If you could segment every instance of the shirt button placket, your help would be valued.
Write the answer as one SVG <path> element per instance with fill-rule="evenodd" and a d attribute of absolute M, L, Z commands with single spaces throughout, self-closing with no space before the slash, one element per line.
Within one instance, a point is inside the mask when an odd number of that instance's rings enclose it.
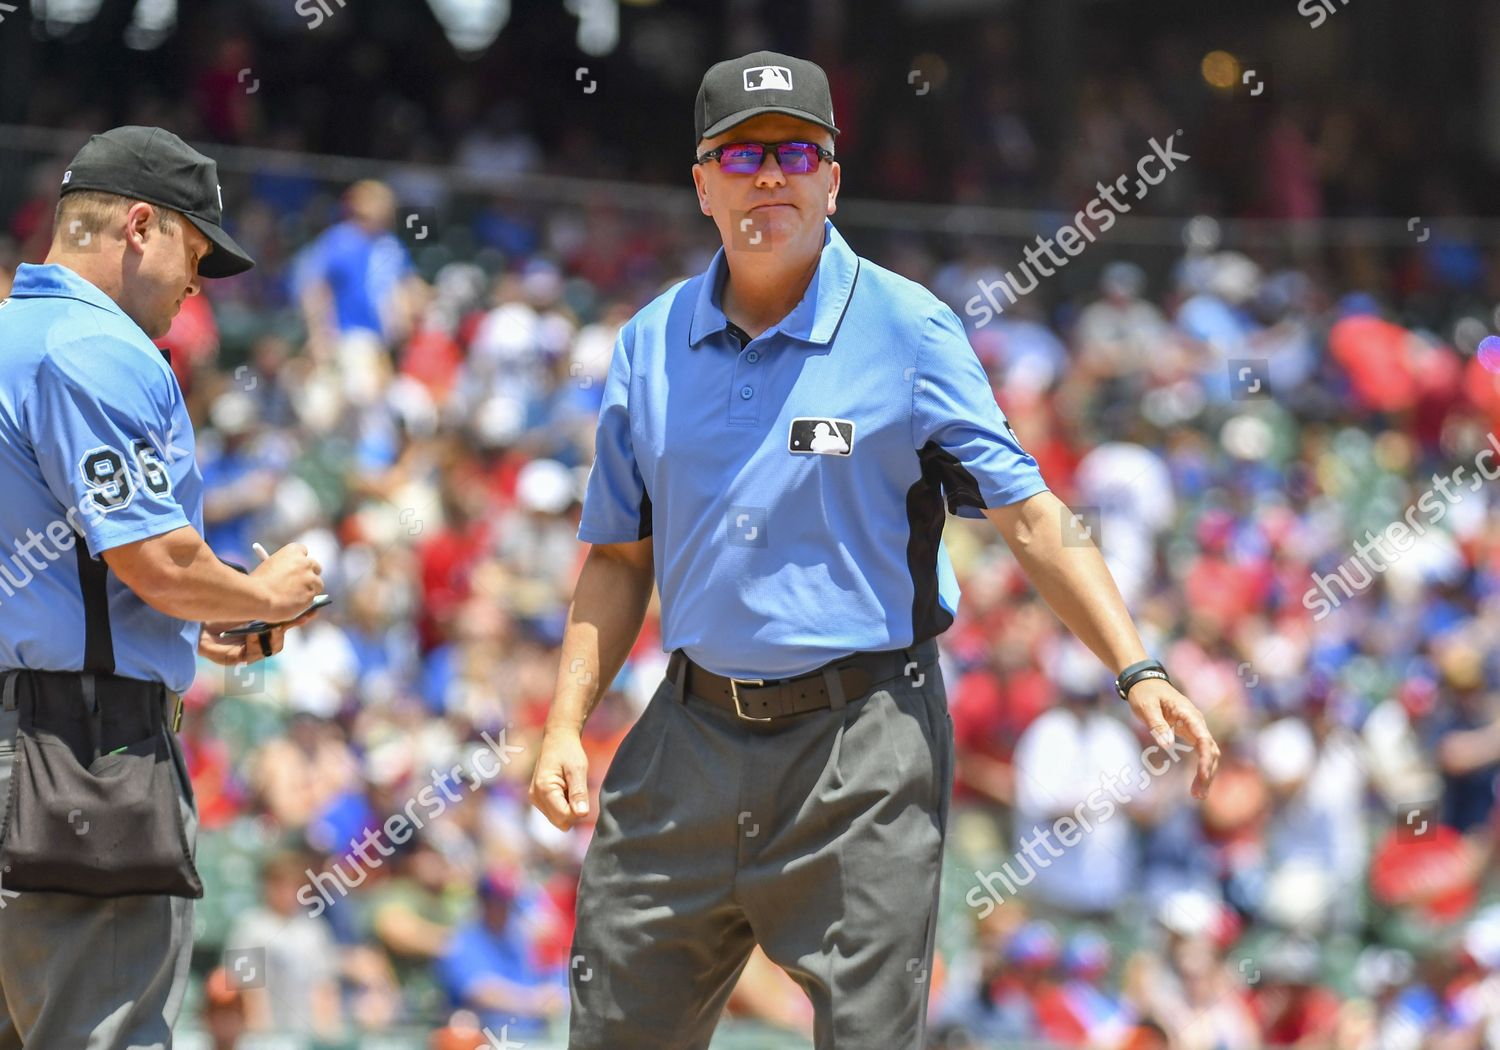
<path fill-rule="evenodd" d="M 759 383 L 754 377 L 761 352 L 757 350 L 742 350 L 736 357 L 733 386 L 731 392 L 729 421 L 733 424 L 753 424 L 759 421 L 759 403 L 756 399 L 756 390 Z"/>

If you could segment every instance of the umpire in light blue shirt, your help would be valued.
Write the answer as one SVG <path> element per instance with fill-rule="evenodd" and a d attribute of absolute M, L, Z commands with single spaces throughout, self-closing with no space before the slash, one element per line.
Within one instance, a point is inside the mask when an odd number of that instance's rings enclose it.
<path fill-rule="evenodd" d="M 166 1049 L 186 988 L 193 935 L 193 899 L 203 893 L 193 862 L 197 813 L 175 732 L 198 656 L 230 666 L 277 652 L 285 627 L 239 639 L 219 637 L 224 628 L 253 619 L 292 623 L 321 590 L 320 569 L 300 544 L 288 545 L 247 574 L 220 561 L 202 540 L 202 486 L 186 404 L 164 355 L 150 340 L 165 335 L 184 298 L 200 291 L 200 280 L 248 270 L 254 263 L 221 227 L 222 202 L 215 163 L 160 128 L 122 127 L 91 137 L 64 173 L 51 248 L 44 264 L 20 266 L 9 298 L 0 303 L 0 559 L 0 800 L 0 1048 Z"/>
<path fill-rule="evenodd" d="M 758 943 L 810 996 L 819 1050 L 922 1047 L 942 854 L 953 771 L 953 737 L 934 639 L 953 623 L 960 595 L 941 539 L 946 514 L 989 518 L 1063 622 L 1120 676 L 1116 687 L 1164 747 L 1179 730 L 1199 751 L 1194 794 L 1206 794 L 1219 755 L 1199 713 L 1146 653 L 1098 550 L 1064 534 L 1071 520 L 1007 425 L 957 317 L 925 289 L 857 256 L 831 223 L 840 182 L 832 107 L 824 71 L 796 57 L 761 51 L 711 67 L 697 94 L 694 186 L 724 245 L 705 273 L 670 288 L 623 327 L 607 379 L 579 538 L 591 544 L 570 611 L 556 692 L 531 787 L 532 801 L 561 829 L 590 815 L 580 728 L 635 642 L 653 585 L 659 589 L 668 672 L 607 770 L 579 890 L 571 989 L 571 1050 L 704 1047 L 749 952 Z"/>

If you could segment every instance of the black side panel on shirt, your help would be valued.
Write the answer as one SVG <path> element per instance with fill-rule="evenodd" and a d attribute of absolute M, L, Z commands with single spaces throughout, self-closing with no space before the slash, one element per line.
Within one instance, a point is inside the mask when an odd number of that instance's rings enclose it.
<path fill-rule="evenodd" d="M 85 616 L 85 636 L 83 670 L 91 673 L 112 674 L 116 671 L 107 595 L 108 565 L 101 559 L 94 559 L 89 555 L 85 541 L 80 535 L 74 545 Z"/>
<path fill-rule="evenodd" d="M 638 533 L 637 540 L 645 539 L 653 535 L 652 506 L 650 495 L 643 487 L 638 517 Z"/>
<path fill-rule="evenodd" d="M 912 627 L 914 645 L 943 632 L 953 623 L 953 617 L 939 604 L 939 583 L 937 575 L 938 551 L 946 516 L 941 483 L 942 468 L 937 459 L 942 449 L 930 441 L 918 454 L 921 475 L 908 491 L 906 503 L 909 532 L 907 562 L 913 585 Z"/>
<path fill-rule="evenodd" d="M 952 453 L 930 440 L 918 453 L 921 475 L 908 491 L 906 503 L 909 531 L 907 562 L 913 585 L 913 646 L 944 632 L 953 624 L 953 616 L 939 603 L 939 586 L 937 570 L 938 552 L 947 512 L 963 505 L 984 508 L 977 481 Z"/>
<path fill-rule="evenodd" d="M 925 478 L 930 470 L 941 484 L 946 497 L 948 511 L 955 514 L 960 506 L 969 506 L 983 510 L 986 506 L 980 493 L 978 481 L 952 453 L 930 441 L 919 453 Z"/>

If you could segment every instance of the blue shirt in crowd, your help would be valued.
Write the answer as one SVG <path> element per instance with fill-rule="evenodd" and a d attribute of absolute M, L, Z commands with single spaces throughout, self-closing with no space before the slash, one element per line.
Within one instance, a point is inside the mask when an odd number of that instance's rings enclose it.
<path fill-rule="evenodd" d="M 403 279 L 412 271 L 412 263 L 406 249 L 395 235 L 389 232 L 373 234 L 352 221 L 345 221 L 328 229 L 298 255 L 292 268 L 291 281 L 294 294 L 300 296 L 310 285 L 320 282 L 328 287 L 333 303 L 336 324 L 341 335 L 361 329 L 383 337 L 388 334 L 386 311 L 390 298 Z"/>

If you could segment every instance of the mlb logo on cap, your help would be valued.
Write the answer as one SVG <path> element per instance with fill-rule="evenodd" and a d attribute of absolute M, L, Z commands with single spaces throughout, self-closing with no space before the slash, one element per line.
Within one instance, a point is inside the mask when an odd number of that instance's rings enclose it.
<path fill-rule="evenodd" d="M 790 68 L 783 66 L 768 65 L 746 68 L 743 73 L 745 91 L 766 90 L 779 90 L 792 91 L 793 87 Z"/>
<path fill-rule="evenodd" d="M 753 117 L 769 113 L 786 114 L 818 125 L 837 135 L 838 129 L 834 122 L 831 96 L 826 73 L 814 62 L 773 51 L 759 51 L 715 64 L 704 75 L 695 102 L 695 142 L 716 136 Z"/>

